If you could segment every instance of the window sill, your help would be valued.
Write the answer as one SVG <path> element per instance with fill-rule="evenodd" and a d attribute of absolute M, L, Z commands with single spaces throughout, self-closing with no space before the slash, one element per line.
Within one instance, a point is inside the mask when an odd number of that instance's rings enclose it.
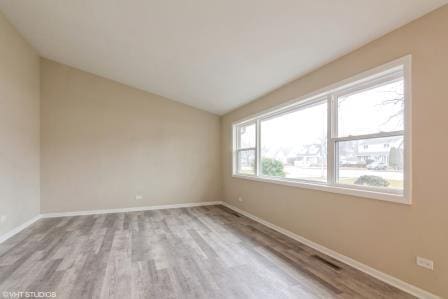
<path fill-rule="evenodd" d="M 375 191 L 365 190 L 361 190 L 347 187 L 335 186 L 330 186 L 323 183 L 322 184 L 310 182 L 270 178 L 262 177 L 258 177 L 249 175 L 233 174 L 232 177 L 254 181 L 271 183 L 276 184 L 295 187 L 307 189 L 317 190 L 326 192 L 335 193 L 354 196 L 385 201 L 396 203 L 409 205 L 411 204 L 411 200 L 407 198 L 402 194 L 396 194 L 379 192 Z"/>

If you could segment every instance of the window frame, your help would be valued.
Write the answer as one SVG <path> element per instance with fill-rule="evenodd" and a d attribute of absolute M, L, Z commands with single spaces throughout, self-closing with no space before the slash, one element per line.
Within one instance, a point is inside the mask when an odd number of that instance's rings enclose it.
<path fill-rule="evenodd" d="M 411 55 L 406 56 L 372 69 L 317 91 L 281 105 L 232 123 L 232 177 L 274 183 L 284 185 L 369 198 L 405 204 L 412 204 L 411 132 L 411 110 L 412 106 L 411 87 Z M 318 104 L 327 101 L 327 181 L 323 182 L 298 179 L 272 177 L 263 175 L 260 170 L 260 147 L 261 141 L 260 122 L 266 120 L 310 107 Z M 337 183 L 337 158 L 336 147 L 338 142 L 365 139 L 390 137 L 393 136 L 403 136 L 404 149 L 403 154 L 403 190 L 390 189 L 343 184 Z M 346 96 L 352 93 L 356 93 L 389 83 L 402 78 L 404 82 L 404 95 L 403 130 L 398 131 L 339 137 L 337 130 L 338 122 L 337 118 L 338 110 L 337 103 L 338 96 Z M 243 150 L 255 150 L 255 174 L 244 174 L 238 173 L 237 163 L 238 153 Z M 255 124 L 256 133 L 255 148 L 249 148 L 245 149 L 237 148 L 239 135 L 238 131 L 239 127 Z"/>
<path fill-rule="evenodd" d="M 339 157 L 337 151 L 337 144 L 340 142 L 356 141 L 370 139 L 403 136 L 405 139 L 405 127 L 401 130 L 386 132 L 352 135 L 339 137 L 338 131 L 339 127 L 338 118 L 338 98 L 342 96 L 348 96 L 379 87 L 404 79 L 404 91 L 406 88 L 406 81 L 403 68 L 398 70 L 391 71 L 365 82 L 347 88 L 343 88 L 331 94 L 332 119 L 333 123 L 331 127 L 331 138 L 329 138 L 329 147 L 334 148 L 334 157 L 335 161 L 330 166 L 335 168 L 328 170 L 332 172 L 332 181 L 328 182 L 329 184 L 346 188 L 350 188 L 358 190 L 367 190 L 401 195 L 404 191 L 404 185 L 403 187 L 403 191 L 395 189 L 390 189 L 385 192 L 384 188 L 380 188 L 343 184 L 337 182 L 338 170 L 337 160 Z M 406 110 L 406 94 L 404 94 L 405 108 Z M 403 168 L 403 174 L 405 171 Z"/>

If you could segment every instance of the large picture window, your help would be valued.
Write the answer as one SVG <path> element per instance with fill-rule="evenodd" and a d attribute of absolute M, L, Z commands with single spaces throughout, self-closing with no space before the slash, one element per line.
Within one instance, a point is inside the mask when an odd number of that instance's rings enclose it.
<path fill-rule="evenodd" d="M 410 202 L 409 114 L 410 102 L 409 86 L 410 58 L 406 57 L 338 84 L 301 100 L 234 124 L 233 128 L 234 140 L 234 176 L 328 191 L 407 203 Z"/>

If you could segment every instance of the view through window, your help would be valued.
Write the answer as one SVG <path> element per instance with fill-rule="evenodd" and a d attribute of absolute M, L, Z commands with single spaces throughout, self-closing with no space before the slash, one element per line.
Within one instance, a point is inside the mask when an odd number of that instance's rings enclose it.
<path fill-rule="evenodd" d="M 307 180 L 326 181 L 327 173 L 327 103 L 324 101 L 315 105 L 276 117 L 266 120 L 262 120 L 260 124 L 261 156 L 261 169 L 262 175 L 267 176 L 281 177 Z"/>

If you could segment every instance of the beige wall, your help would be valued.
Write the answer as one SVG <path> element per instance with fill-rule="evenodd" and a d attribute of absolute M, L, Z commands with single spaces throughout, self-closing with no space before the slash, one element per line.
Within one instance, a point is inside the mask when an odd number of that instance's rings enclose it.
<path fill-rule="evenodd" d="M 84 72 L 42 58 L 41 63 L 41 191 L 41 212 L 56 212 L 148 206 L 220 200 L 220 124 L 218 116 Z M 136 194 L 142 195 L 144 199 L 136 200 Z"/>
<path fill-rule="evenodd" d="M 253 214 L 334 250 L 415 285 L 448 298 L 448 194 L 447 190 L 448 144 L 448 95 L 448 5 L 345 56 L 241 108 L 222 117 L 223 193 L 226 201 Z M 252 181 L 231 177 L 231 123 L 244 117 L 316 90 L 397 58 L 411 53 L 413 57 L 412 88 L 413 96 L 413 183 L 414 203 L 410 206 L 323 192 Z M 435 260 L 434 272 L 415 266 L 415 259 L 417 255 Z M 245 200 L 241 203 L 236 200 L 240 194 Z"/>
<path fill-rule="evenodd" d="M 0 12 L 0 236 L 5 233 L 31 219 L 39 214 L 39 58 L 32 48 L 26 43 Z"/>

